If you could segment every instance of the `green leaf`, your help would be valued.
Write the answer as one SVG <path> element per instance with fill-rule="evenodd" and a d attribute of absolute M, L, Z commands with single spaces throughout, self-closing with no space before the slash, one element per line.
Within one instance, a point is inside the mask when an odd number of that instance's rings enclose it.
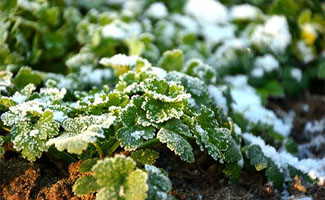
<path fill-rule="evenodd" d="M 193 148 L 191 146 L 187 140 L 181 135 L 184 134 L 191 134 L 188 130 L 184 130 L 186 125 L 182 124 L 183 127 L 179 127 L 175 126 L 182 123 L 180 122 L 174 122 L 172 121 L 171 123 L 167 122 L 167 124 L 162 126 L 157 135 L 157 138 L 163 143 L 167 143 L 167 147 L 171 150 L 177 155 L 179 155 L 182 160 L 189 162 L 194 162 Z"/>
<path fill-rule="evenodd" d="M 142 144 L 146 140 L 153 138 L 155 133 L 155 128 L 153 127 L 132 126 L 131 126 L 127 127 L 123 127 L 119 129 L 118 129 L 116 137 L 117 137 L 117 139 L 121 141 L 122 146 L 128 151 L 134 150 Z"/>
<path fill-rule="evenodd" d="M 97 195 L 96 199 L 101 200 L 121 200 L 119 199 L 131 200 L 135 199 L 138 200 L 142 200 L 146 199 L 148 190 L 147 179 L 148 177 L 146 173 L 138 169 L 134 170 L 136 164 L 131 158 L 127 158 L 121 155 L 117 155 L 113 158 L 107 158 L 98 162 L 92 169 L 94 173 L 94 176 L 97 180 L 98 184 L 101 188 Z"/>
<path fill-rule="evenodd" d="M 278 189 L 282 189 L 283 187 L 284 179 L 284 175 L 283 173 L 276 165 L 271 159 L 268 159 L 268 166 L 266 171 L 266 175 L 267 175 L 269 181 L 274 188 Z"/>
<path fill-rule="evenodd" d="M 72 188 L 72 190 L 74 193 L 74 194 L 79 196 L 81 195 L 85 195 L 87 194 L 96 192 L 100 188 L 97 183 L 95 177 L 92 176 L 92 175 L 88 175 L 80 178 L 75 182 Z"/>
<path fill-rule="evenodd" d="M 136 165 L 136 164 L 131 158 L 127 158 L 121 155 L 117 155 L 113 158 L 106 158 L 103 160 L 98 161 L 96 165 L 93 166 L 92 171 L 94 172 L 94 176 L 97 180 L 97 182 L 101 187 L 114 188 L 118 188 L 119 190 L 119 186 L 125 183 L 127 177 L 134 169 Z"/>
<path fill-rule="evenodd" d="M 61 135 L 58 137 L 49 140 L 46 144 L 48 146 L 55 145 L 56 148 L 60 151 L 64 151 L 65 149 L 70 153 L 78 154 L 82 154 L 83 151 L 87 149 L 89 143 L 93 143 L 94 142 L 99 138 L 104 138 L 104 132 L 100 125 L 91 125 L 86 129 L 79 132 L 65 132 Z"/>
<path fill-rule="evenodd" d="M 191 95 L 191 99 L 194 99 L 194 102 L 192 103 L 191 104 L 199 109 L 203 105 L 207 106 L 211 105 L 211 98 L 209 97 L 208 90 L 207 86 L 205 85 L 203 81 L 196 77 L 194 77 L 178 72 L 172 71 L 174 72 L 169 72 L 166 78 L 169 81 L 173 81 L 180 85 L 184 87 L 185 92 L 190 94 Z"/>
<path fill-rule="evenodd" d="M 254 166 L 257 171 L 260 171 L 266 168 L 267 168 L 268 162 L 268 160 L 264 155 L 261 149 L 258 145 L 253 145 L 248 148 L 246 153 L 248 158 L 250 159 L 250 163 Z"/>
<path fill-rule="evenodd" d="M 152 98 L 156 100 L 160 100 L 164 102 L 168 102 L 172 103 L 181 102 L 187 100 L 190 96 L 191 95 L 185 93 L 184 90 L 183 86 L 178 85 L 172 82 L 168 82 L 164 80 L 150 79 L 149 79 L 144 82 L 144 87 L 145 95 L 147 95 Z"/>
<path fill-rule="evenodd" d="M 2 15 L 2 13 L 4 14 L 8 14 L 6 15 L 13 13 L 14 13 L 14 9 L 16 9 L 17 5 L 17 0 L 2 0 L 0 3 L 0 9 Z"/>
<path fill-rule="evenodd" d="M 228 148 L 224 154 L 225 156 L 225 160 L 227 161 L 226 168 L 222 171 L 230 178 L 230 182 L 234 183 L 235 182 L 237 181 L 240 175 L 241 168 L 243 167 L 244 161 L 241 152 L 234 139 L 230 139 L 228 142 Z"/>
<path fill-rule="evenodd" d="M 21 67 L 17 74 L 13 80 L 13 82 L 18 89 L 22 89 L 23 88 L 27 85 L 31 83 L 35 85 L 37 85 L 41 83 L 43 79 L 43 75 L 40 72 L 32 71 L 31 68 L 27 67 Z"/>
<path fill-rule="evenodd" d="M 170 119 L 175 118 L 179 119 L 183 114 L 183 110 L 185 105 L 184 102 L 170 103 L 168 103 L 146 97 L 142 107 L 146 112 L 146 118 L 152 122 L 155 123 L 162 123 L 169 120 Z"/>
<path fill-rule="evenodd" d="M 147 173 L 141 170 L 137 169 L 135 171 L 131 172 L 131 173 L 128 177 L 127 181 L 125 185 L 125 199 L 128 200 L 145 200 L 147 197 L 147 192 L 149 188 L 147 184 L 147 181 L 148 177 Z"/>
<path fill-rule="evenodd" d="M 260 170 L 266 169 L 266 177 L 267 175 L 269 181 L 272 185 L 274 187 L 277 189 L 282 189 L 284 181 L 284 177 L 283 173 L 270 158 L 266 157 L 261 149 L 258 145 L 252 145 L 250 146 L 249 146 L 246 152 L 248 159 L 250 159 L 250 163 L 254 166 L 257 171 L 262 171 Z"/>
<path fill-rule="evenodd" d="M 0 105 L 4 107 L 4 108 L 8 108 L 16 105 L 17 103 L 11 99 L 7 97 L 3 96 L 1 97 L 0 98 Z"/>
<path fill-rule="evenodd" d="M 36 158 L 41 156 L 42 151 L 47 151 L 48 147 L 46 144 L 47 141 L 59 133 L 59 124 L 53 120 L 53 112 L 49 110 L 46 110 L 37 122 L 36 124 L 29 123 L 25 121 L 21 121 L 16 125 L 12 128 L 12 131 L 14 148 L 18 150 L 22 150 L 22 155 L 30 161 L 35 161 Z"/>
<path fill-rule="evenodd" d="M 4 148 L 2 146 L 4 142 L 3 138 L 0 136 L 0 155 L 1 157 L 4 153 Z"/>
<path fill-rule="evenodd" d="M 220 128 L 216 119 L 214 112 L 208 108 L 204 106 L 202 106 L 199 116 L 198 114 L 194 119 L 194 136 L 198 145 L 199 145 L 202 151 L 205 147 L 207 149 L 209 154 L 216 160 L 219 160 L 222 164 L 225 159 L 224 153 L 228 148 L 228 142 L 230 139 L 230 131 L 225 128 Z"/>
<path fill-rule="evenodd" d="M 133 38 L 126 39 L 126 43 L 129 49 L 129 55 L 141 56 L 139 55 L 141 55 L 145 48 L 145 46 L 143 42 L 139 40 L 135 37 L 131 37 Z"/>
<path fill-rule="evenodd" d="M 171 181 L 169 179 L 167 175 L 163 170 L 151 165 L 145 165 L 145 170 L 147 171 L 148 175 L 148 183 L 149 187 L 148 196 L 147 200 L 156 200 L 169 199 L 169 192 L 171 191 L 172 187 Z"/>
<path fill-rule="evenodd" d="M 166 70 L 167 71 L 181 71 L 183 68 L 184 62 L 183 53 L 181 50 L 175 49 L 173 50 L 164 52 L 162 59 L 160 61 L 160 67 Z"/>
<path fill-rule="evenodd" d="M 85 173 L 91 171 L 92 167 L 97 163 L 98 159 L 88 159 L 84 161 L 83 161 L 79 168 L 79 170 L 81 173 Z"/>
<path fill-rule="evenodd" d="M 153 150 L 149 149 L 141 149 L 134 152 L 132 152 L 131 157 L 137 164 L 137 166 L 141 167 L 148 164 L 149 165 L 153 165 L 159 157 L 159 153 Z"/>
<path fill-rule="evenodd" d="M 286 139 L 285 143 L 285 147 L 288 152 L 293 153 L 293 154 L 298 153 L 298 146 L 293 139 L 293 138 L 290 137 Z"/>

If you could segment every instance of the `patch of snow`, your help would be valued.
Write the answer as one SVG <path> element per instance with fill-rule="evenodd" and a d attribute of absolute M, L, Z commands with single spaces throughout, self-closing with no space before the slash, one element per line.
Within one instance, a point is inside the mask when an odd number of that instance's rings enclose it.
<path fill-rule="evenodd" d="M 292 127 L 292 123 L 287 123 L 282 120 L 276 116 L 274 112 L 270 110 L 263 107 L 261 98 L 258 95 L 256 91 L 253 87 L 249 86 L 247 82 L 248 80 L 247 76 L 243 75 L 239 75 L 235 76 L 226 76 L 224 80 L 228 83 L 232 85 L 231 95 L 235 102 L 231 105 L 234 111 L 243 115 L 245 119 L 246 119 L 250 122 L 249 129 L 251 125 L 261 123 L 273 127 L 274 130 L 284 136 L 287 136 L 290 132 Z"/>
<path fill-rule="evenodd" d="M 211 57 L 208 62 L 214 66 L 219 67 L 225 67 L 229 65 L 227 64 L 233 60 L 237 59 L 237 51 L 243 51 L 250 47 L 250 42 L 248 39 L 244 38 L 229 38 L 231 39 L 224 40 L 222 44 Z"/>
<path fill-rule="evenodd" d="M 227 88 L 225 87 L 217 87 L 213 85 L 209 85 L 208 87 L 208 91 L 211 96 L 216 104 L 218 106 L 222 107 L 225 114 L 228 114 L 228 110 L 227 101 L 225 97 L 223 95 L 223 91 Z"/>
<path fill-rule="evenodd" d="M 282 16 L 273 15 L 267 19 L 264 25 L 257 25 L 251 36 L 251 40 L 255 45 L 264 47 L 268 47 L 273 51 L 277 53 L 284 53 L 286 47 L 290 44 L 291 40 L 291 35 L 289 31 L 289 27 L 286 18 Z"/>
<path fill-rule="evenodd" d="M 204 36 L 207 42 L 211 44 L 215 44 L 225 40 L 228 39 L 234 38 L 235 34 L 236 27 L 235 26 L 230 24 L 226 25 L 217 25 L 209 24 L 202 27 L 202 33 Z"/>
<path fill-rule="evenodd" d="M 258 57 L 255 59 L 254 66 L 258 68 L 262 68 L 265 72 L 270 72 L 274 70 L 279 69 L 279 62 L 270 54 L 266 54 L 266 55 Z"/>
<path fill-rule="evenodd" d="M 27 100 L 27 96 L 23 95 L 18 92 L 16 92 L 11 98 L 12 100 L 19 104 Z"/>
<path fill-rule="evenodd" d="M 145 14 L 150 17 L 157 19 L 159 19 L 167 17 L 168 13 L 168 10 L 165 5 L 161 2 L 157 2 L 152 4 L 151 4 L 149 8 L 147 10 Z"/>
<path fill-rule="evenodd" d="M 152 67 L 148 69 L 151 69 L 150 73 L 151 72 L 157 76 L 158 78 L 163 79 L 166 77 L 167 73 L 164 69 L 157 67 Z"/>
<path fill-rule="evenodd" d="M 291 71 L 291 75 L 296 81 L 300 82 L 302 79 L 302 73 L 301 69 L 297 68 L 292 68 Z"/>
<path fill-rule="evenodd" d="M 188 0 L 186 4 L 184 9 L 186 14 L 194 17 L 201 25 L 206 24 L 225 24 L 228 20 L 228 13 L 227 9 L 224 5 L 217 1 L 211 0 Z"/>
<path fill-rule="evenodd" d="M 62 122 L 69 117 L 66 115 L 61 111 L 54 111 L 53 116 L 53 120 L 63 123 Z"/>
<path fill-rule="evenodd" d="M 287 169 L 288 165 L 290 165 L 308 174 L 309 174 L 310 178 L 314 179 L 318 178 L 319 180 L 318 184 L 321 185 L 325 184 L 324 183 L 325 173 L 325 158 L 319 159 L 302 159 L 300 160 L 289 153 L 285 151 L 283 151 L 279 153 L 271 146 L 265 144 L 264 140 L 257 136 L 255 136 L 249 133 L 244 133 L 243 138 L 251 144 L 255 144 L 261 147 L 262 150 L 265 155 L 266 156 L 274 161 L 277 166 L 280 166 L 281 169 Z"/>
<path fill-rule="evenodd" d="M 105 38 L 111 38 L 121 40 L 135 35 L 139 35 L 141 32 L 141 25 L 137 22 L 127 23 L 117 20 L 113 21 L 113 22 L 102 27 L 102 36 Z"/>
<path fill-rule="evenodd" d="M 248 4 L 243 4 L 239 5 L 236 5 L 232 7 L 229 14 L 231 20 L 254 20 L 258 19 L 259 16 L 262 16 L 262 12 L 256 7 Z"/>
<path fill-rule="evenodd" d="M 177 24 L 178 24 L 186 29 L 188 32 L 197 33 L 199 32 L 199 27 L 196 21 L 190 17 L 188 16 L 177 14 L 173 14 L 171 17 L 172 20 Z"/>

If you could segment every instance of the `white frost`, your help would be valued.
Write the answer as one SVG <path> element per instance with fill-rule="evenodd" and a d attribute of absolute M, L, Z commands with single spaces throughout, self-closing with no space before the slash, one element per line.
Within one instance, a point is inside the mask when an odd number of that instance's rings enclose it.
<path fill-rule="evenodd" d="M 284 136 L 287 136 L 290 132 L 292 127 L 292 123 L 285 122 L 276 116 L 274 112 L 270 110 L 263 107 L 261 99 L 254 88 L 248 85 L 247 80 L 248 80 L 247 76 L 241 75 L 236 76 L 229 76 L 225 77 L 225 81 L 232 85 L 231 94 L 232 98 L 234 99 L 235 103 L 231 104 L 234 111 L 243 115 L 245 119 L 246 119 L 250 122 L 250 126 L 255 124 L 261 123 L 273 127 L 274 130 Z"/>
<path fill-rule="evenodd" d="M 161 2 L 157 2 L 150 5 L 151 6 L 147 9 L 146 14 L 148 16 L 156 19 L 160 19 L 162 18 L 167 17 L 168 13 L 168 11 L 165 5 Z"/>
<path fill-rule="evenodd" d="M 211 23 L 214 24 L 219 23 L 223 24 L 227 22 L 228 20 L 228 12 L 226 7 L 219 2 L 218 1 L 210 0 L 189 0 L 185 6 L 185 13 L 189 15 L 194 17 L 201 24 Z"/>
<path fill-rule="evenodd" d="M 302 71 L 298 68 L 292 68 L 291 71 L 291 76 L 298 82 L 300 82 L 302 79 Z"/>
<path fill-rule="evenodd" d="M 278 16 L 274 15 L 274 16 L 269 17 L 266 21 L 264 25 L 257 25 L 251 36 L 251 40 L 255 45 L 264 47 L 268 47 L 273 51 L 277 53 L 284 53 L 286 47 L 290 44 L 291 40 L 291 36 L 286 18 L 283 16 Z"/>
<path fill-rule="evenodd" d="M 254 20 L 258 19 L 259 16 L 262 16 L 262 12 L 256 7 L 248 4 L 243 4 L 241 5 L 237 5 L 232 7 L 230 11 L 230 19 L 233 20 Z"/>

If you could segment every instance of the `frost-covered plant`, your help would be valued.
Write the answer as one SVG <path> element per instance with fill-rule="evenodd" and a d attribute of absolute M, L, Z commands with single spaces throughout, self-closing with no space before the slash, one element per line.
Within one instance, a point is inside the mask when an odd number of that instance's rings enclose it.
<path fill-rule="evenodd" d="M 142 0 L 112 1 L 55 1 L 3 0 L 0 4 L 0 78 L 1 146 L 6 142 L 13 143 L 13 147 L 31 162 L 45 154 L 56 153 L 61 159 L 84 160 L 83 168 L 90 173 L 77 181 L 73 191 L 79 195 L 98 191 L 97 199 L 111 195 L 118 199 L 130 199 L 135 189 L 139 191 L 137 199 L 170 199 L 171 184 L 166 175 L 153 165 L 160 154 L 152 150 L 158 144 L 165 146 L 186 162 L 195 162 L 194 151 L 197 147 L 225 166 L 223 171 L 233 183 L 239 178 L 241 169 L 265 170 L 270 183 L 278 189 L 296 175 L 306 180 L 311 177 L 322 183 L 324 160 L 300 160 L 287 152 L 295 153 L 291 145 L 295 145 L 289 136 L 293 118 L 291 114 L 282 119 L 264 106 L 269 96 L 282 97 L 286 94 L 295 94 L 313 78 L 324 78 L 324 44 L 319 42 L 324 38 L 322 4 L 315 1 L 307 4 L 304 0 L 296 4 L 293 0 L 273 1 L 269 9 L 252 5 L 263 1 L 247 1 L 252 4 L 235 4 L 230 0 L 217 1 L 211 0 L 163 1 Z M 130 152 L 132 159 L 121 156 L 110 157 L 122 150 Z M 241 131 L 260 136 L 254 139 Z M 109 175 L 117 178 L 111 181 L 105 181 Z M 297 10 L 297 5 L 306 9 Z M 270 145 L 281 147 L 277 150 Z M 316 162 L 320 167 L 312 166 Z M 0 155 L 4 149 L 0 147 Z"/>
<path fill-rule="evenodd" d="M 175 199 L 169 194 L 168 194 L 171 189 L 171 183 L 164 171 L 151 165 L 145 165 L 144 169 L 136 168 L 136 162 L 130 158 L 118 155 L 113 158 L 107 158 L 103 160 L 95 162 L 93 166 L 87 164 L 87 170 L 83 165 L 83 172 L 92 172 L 92 174 L 84 176 L 78 179 L 73 188 L 74 194 L 81 195 L 91 193 L 98 191 L 96 199 L 100 200 L 109 199 L 142 200 L 149 199 L 163 199 L 170 200 Z"/>

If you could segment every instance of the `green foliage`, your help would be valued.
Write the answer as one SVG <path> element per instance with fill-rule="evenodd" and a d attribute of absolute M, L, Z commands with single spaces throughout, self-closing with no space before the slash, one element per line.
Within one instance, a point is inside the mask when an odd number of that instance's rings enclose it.
<path fill-rule="evenodd" d="M 1 128 L 0 146 L 8 142 L 28 160 L 34 161 L 47 151 L 53 158 L 71 162 L 80 159 L 84 161 L 79 170 L 88 174 L 75 183 L 73 190 L 78 195 L 97 193 L 96 199 L 172 199 L 170 181 L 164 171 L 153 166 L 160 154 L 150 149 L 160 150 L 161 144 L 165 145 L 182 160 L 190 163 L 195 162 L 194 153 L 198 147 L 223 165 L 223 171 L 233 184 L 240 176 L 241 171 L 252 165 L 257 171 L 264 170 L 269 181 L 276 188 L 282 188 L 284 181 L 297 175 L 306 181 L 310 177 L 302 170 L 290 163 L 282 163 L 266 153 L 262 147 L 266 146 L 275 155 L 280 154 L 270 145 L 274 144 L 285 153 L 297 153 L 298 149 L 293 140 L 281 131 L 282 120 L 271 110 L 264 107 L 269 97 L 283 98 L 309 89 L 312 81 L 324 78 L 324 40 L 325 32 L 324 3 L 319 1 L 269 0 L 220 0 L 223 5 L 216 1 L 203 1 L 191 8 L 190 1 L 145 0 L 133 6 L 134 1 L 44 0 L 1 0 L 0 5 L 0 99 Z M 252 144 L 242 147 L 242 131 L 262 136 L 271 136 L 264 145 Z M 131 158 L 121 156 L 109 157 L 120 151 L 129 151 Z M 215 13 L 206 12 L 210 5 L 221 9 Z M 149 12 L 153 8 L 163 12 Z M 298 157 L 290 160 L 299 163 Z M 4 150 L 0 147 L 0 156 Z"/>
<path fill-rule="evenodd" d="M 271 159 L 266 157 L 259 146 L 255 145 L 253 145 L 247 148 L 247 156 L 250 161 L 251 165 L 253 165 L 257 171 L 262 171 L 260 170 L 266 169 L 266 175 L 271 184 L 277 189 L 281 189 L 283 186 L 284 180 L 284 176 L 282 172 L 279 168 Z"/>
<path fill-rule="evenodd" d="M 91 175 L 87 175 L 78 179 L 74 184 L 72 189 L 74 193 L 74 194 L 79 195 L 83 195 L 95 192 L 99 190 L 101 188 L 97 185 L 95 177 Z"/>
<path fill-rule="evenodd" d="M 24 120 L 17 122 L 13 127 L 11 132 L 13 139 L 14 148 L 18 150 L 18 151 L 22 150 L 22 156 L 33 162 L 35 159 L 40 157 L 43 151 L 47 151 L 48 147 L 46 143 L 48 140 L 58 134 L 59 128 L 59 124 L 53 120 L 53 112 L 49 110 L 45 110 L 42 114 L 38 113 L 34 113 L 34 117 L 39 119 L 35 122 L 24 121 Z"/>
<path fill-rule="evenodd" d="M 143 200 L 147 198 L 147 194 L 148 188 L 147 181 L 148 177 L 147 173 L 139 169 L 134 169 L 136 164 L 131 158 L 127 158 L 123 156 L 118 155 L 113 158 L 107 158 L 103 160 L 99 161 L 93 166 L 92 170 L 94 173 L 93 175 L 85 176 L 81 178 L 74 184 L 73 189 L 74 193 L 79 195 L 86 194 L 97 191 L 96 199 L 100 200 L 105 199 L 122 199 L 129 200 L 134 199 L 139 200 Z"/>
<path fill-rule="evenodd" d="M 164 125 L 162 127 L 159 131 L 157 135 L 157 137 L 160 141 L 162 143 L 167 143 L 167 147 L 171 150 L 177 155 L 179 155 L 182 160 L 189 162 L 194 162 L 193 148 L 192 148 L 190 144 L 186 139 L 186 137 L 191 137 L 192 135 L 190 131 L 188 126 L 182 123 L 180 120 L 175 119 L 170 121 L 169 121 Z"/>
<path fill-rule="evenodd" d="M 132 152 L 131 157 L 137 164 L 138 167 L 141 167 L 145 165 L 151 165 L 155 164 L 156 161 L 159 157 L 159 153 L 156 151 L 149 149 L 142 149 Z"/>
<path fill-rule="evenodd" d="M 81 154 L 83 150 L 87 149 L 89 143 L 93 143 L 96 142 L 97 138 L 105 138 L 104 133 L 103 126 L 108 129 L 112 125 L 115 119 L 115 116 L 109 115 L 102 115 L 100 116 L 89 116 L 74 118 L 70 118 L 64 121 L 63 126 L 66 132 L 59 136 L 48 141 L 46 145 L 50 146 L 54 144 L 56 148 L 60 151 L 66 150 L 70 153 Z"/>
<path fill-rule="evenodd" d="M 175 70 L 176 71 L 180 71 L 183 69 L 184 61 L 183 54 L 181 50 L 174 49 L 176 50 L 168 51 L 164 52 L 163 56 L 160 62 L 160 67 L 166 70 L 167 71 L 171 71 Z"/>
<path fill-rule="evenodd" d="M 149 186 L 148 195 L 147 199 L 154 200 L 166 199 L 167 200 L 171 200 L 174 198 L 168 193 L 172 190 L 172 185 L 167 175 L 163 170 L 151 165 L 145 165 L 145 170 L 147 171 L 148 175 L 148 180 L 147 182 Z"/>
<path fill-rule="evenodd" d="M 3 138 L 0 136 L 0 156 L 2 156 L 5 152 L 4 153 L 4 148 L 2 146 L 4 142 Z"/>
<path fill-rule="evenodd" d="M 42 74 L 38 72 L 32 71 L 32 69 L 28 67 L 21 67 L 18 73 L 13 80 L 13 82 L 18 89 L 22 89 L 24 87 L 28 84 L 33 83 L 31 84 L 37 85 L 41 83 L 43 79 L 43 78 Z"/>

